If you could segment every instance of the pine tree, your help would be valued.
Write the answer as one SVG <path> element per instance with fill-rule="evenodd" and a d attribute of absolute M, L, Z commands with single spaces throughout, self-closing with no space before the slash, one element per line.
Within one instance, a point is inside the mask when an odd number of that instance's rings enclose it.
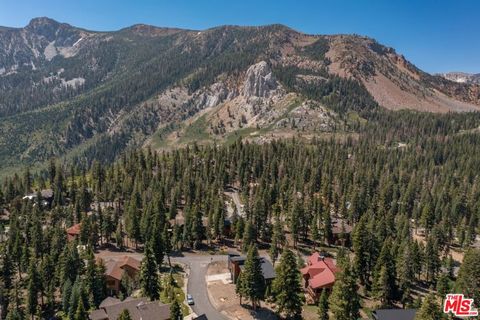
<path fill-rule="evenodd" d="M 435 295 L 432 293 L 425 297 L 418 312 L 416 313 L 415 320 L 441 320 L 442 318 L 442 314 L 440 311 L 440 306 L 436 303 L 435 298 L 436 300 Z"/>
<path fill-rule="evenodd" d="M 38 276 L 37 267 L 35 263 L 36 261 L 32 258 L 30 265 L 28 273 L 27 297 L 27 311 L 32 317 L 36 314 L 37 310 L 38 302 L 38 295 L 40 283 L 40 280 Z"/>
<path fill-rule="evenodd" d="M 170 319 L 175 320 L 182 320 L 183 318 L 183 316 L 182 311 L 180 305 L 177 300 L 174 300 L 170 307 Z"/>
<path fill-rule="evenodd" d="M 240 216 L 237 221 L 235 225 L 235 244 L 237 245 L 240 240 L 243 239 L 244 232 L 245 226 L 245 222 L 244 218 Z"/>
<path fill-rule="evenodd" d="M 157 264 L 151 248 L 148 244 L 145 248 L 145 256 L 141 264 L 140 275 L 140 282 L 143 294 L 153 301 L 159 299 L 160 289 Z"/>
<path fill-rule="evenodd" d="M 116 244 L 119 249 L 123 249 L 124 244 L 123 237 L 122 225 L 121 222 L 118 222 L 117 227 L 115 233 L 115 240 Z"/>
<path fill-rule="evenodd" d="M 2 262 L 1 273 L 1 280 L 3 281 L 3 285 L 6 290 L 10 290 L 12 288 L 13 284 L 12 280 L 14 272 L 14 268 L 12 258 L 9 252 L 5 252 L 3 256 Z"/>
<path fill-rule="evenodd" d="M 241 296 L 246 297 L 250 300 L 254 309 L 255 309 L 264 296 L 265 290 L 265 280 L 262 273 L 261 263 L 256 246 L 252 244 L 248 251 L 246 260 L 244 264 L 244 268 L 240 275 L 241 279 L 240 284 Z"/>
<path fill-rule="evenodd" d="M 445 297 L 447 293 L 449 293 L 451 289 L 450 286 L 450 280 L 447 274 L 443 273 L 438 277 L 437 284 L 436 288 L 438 293 L 440 297 Z"/>
<path fill-rule="evenodd" d="M 244 296 L 244 291 L 245 293 L 243 278 L 240 273 L 240 275 L 236 280 L 235 286 L 236 284 L 235 291 L 237 295 L 238 295 L 240 300 L 239 303 L 241 306 L 242 304 L 242 299 Z"/>
<path fill-rule="evenodd" d="M 152 231 L 152 235 L 150 239 L 151 245 L 155 258 L 158 267 L 161 268 L 165 255 L 165 247 L 163 238 L 162 234 L 163 230 L 161 224 L 160 218 L 158 216 L 161 214 L 157 213 L 157 218 L 156 216 Z"/>
<path fill-rule="evenodd" d="M 398 285 L 402 293 L 401 301 L 404 307 L 407 303 L 411 302 L 411 290 L 413 286 L 415 274 L 414 273 L 414 269 L 412 251 L 412 245 L 410 241 L 409 241 L 404 245 L 403 252 L 401 252 L 400 260 L 397 264 Z"/>
<path fill-rule="evenodd" d="M 194 241 L 193 248 L 194 250 L 198 249 L 203 239 L 206 238 L 205 233 L 205 229 L 203 225 L 202 214 L 200 210 L 199 211 L 195 205 L 190 213 L 192 217 L 192 236 Z M 217 237 L 220 236 L 220 232 L 218 232 Z"/>
<path fill-rule="evenodd" d="M 138 208 L 136 203 L 133 199 L 129 205 L 126 214 L 126 229 L 130 239 L 134 240 L 135 244 L 135 247 L 137 247 L 138 243 L 141 239 L 140 226 L 140 217 Z"/>
<path fill-rule="evenodd" d="M 323 216 L 323 233 L 324 239 L 327 244 L 331 244 L 333 239 L 332 223 L 329 206 L 327 206 L 324 211 Z"/>
<path fill-rule="evenodd" d="M 301 319 L 302 308 L 304 301 L 303 291 L 301 286 L 300 275 L 297 264 L 297 260 L 292 251 L 285 249 L 282 254 L 279 265 L 276 270 L 276 277 L 272 285 L 273 292 L 275 301 L 279 314 L 284 314 L 289 319 Z"/>
<path fill-rule="evenodd" d="M 69 278 L 64 283 L 62 287 L 62 292 L 61 290 L 62 296 L 62 310 L 66 313 L 68 313 L 70 305 L 69 302 L 72 291 L 72 284 Z"/>
<path fill-rule="evenodd" d="M 250 248 L 252 244 L 256 242 L 255 230 L 251 222 L 247 221 L 244 232 L 244 234 L 242 246 L 242 251 L 245 252 Z"/>
<path fill-rule="evenodd" d="M 301 201 L 300 201 L 296 195 L 294 195 L 294 200 L 290 214 L 289 225 L 288 223 L 293 239 L 293 247 L 296 248 L 299 236 L 299 227 L 300 220 L 303 214 L 303 210 Z"/>
<path fill-rule="evenodd" d="M 337 274 L 337 278 L 333 287 L 329 300 L 330 309 L 334 316 L 334 319 L 339 320 L 346 320 L 357 319 L 359 316 L 360 303 L 357 288 L 356 280 L 354 276 L 348 259 L 340 266 L 344 269 Z"/>
<path fill-rule="evenodd" d="M 120 314 L 118 318 L 118 320 L 132 320 L 130 313 L 128 310 L 129 309 L 124 309 Z M 171 319 L 173 319 L 172 317 Z"/>
<path fill-rule="evenodd" d="M 318 306 L 318 312 L 319 320 L 329 320 L 329 316 L 328 314 L 329 308 L 328 295 L 326 289 L 323 289 L 319 299 Z"/>
<path fill-rule="evenodd" d="M 383 265 L 381 268 L 379 275 L 375 284 L 374 285 L 375 297 L 382 303 L 382 307 L 386 307 L 391 306 L 394 299 L 394 294 L 395 280 L 394 276 L 388 270 L 387 266 Z"/>
<path fill-rule="evenodd" d="M 172 266 L 170 256 L 171 253 L 173 248 L 172 247 L 172 243 L 174 243 L 174 240 L 172 239 L 168 230 L 169 225 L 167 224 L 165 224 L 163 231 L 162 238 L 164 246 L 165 251 L 165 255 L 167 256 L 168 263 L 171 270 Z M 174 232 L 175 235 L 175 230 L 179 230 L 178 225 L 175 225 Z"/>
<path fill-rule="evenodd" d="M 436 241 L 434 241 L 433 236 L 428 236 L 425 251 L 425 259 L 426 281 L 434 281 L 440 266 L 439 251 Z"/>
<path fill-rule="evenodd" d="M 390 239 L 388 238 L 384 243 L 376 264 L 375 266 L 373 286 L 374 295 L 380 300 L 382 304 L 386 306 L 391 305 L 393 301 L 396 294 L 396 273 L 395 269 L 394 260 L 391 253 L 392 249 L 392 244 Z"/>
<path fill-rule="evenodd" d="M 313 243 L 313 251 L 317 250 L 316 249 L 317 244 L 320 239 L 320 232 L 318 224 L 318 219 L 319 221 L 317 214 L 315 214 L 312 220 L 311 225 L 311 236 Z"/>
<path fill-rule="evenodd" d="M 78 276 L 72 288 L 72 291 L 70 296 L 69 305 L 68 315 L 69 319 L 74 319 L 77 313 L 79 308 L 84 310 L 88 310 L 89 308 L 88 300 L 88 296 L 81 278 Z M 79 305 L 84 305 L 80 307 Z"/>
<path fill-rule="evenodd" d="M 22 310 L 16 309 L 11 309 L 8 313 L 6 317 L 6 320 L 23 320 L 25 319 L 21 311 Z"/>
<path fill-rule="evenodd" d="M 273 230 L 273 234 L 269 252 L 273 264 L 274 264 L 279 254 L 280 249 L 284 246 L 285 240 L 285 236 L 282 225 L 279 218 L 277 217 L 274 224 Z"/>
<path fill-rule="evenodd" d="M 85 309 L 84 303 L 83 303 L 82 299 L 80 299 L 75 313 L 74 320 L 88 320 L 88 314 Z"/>
<path fill-rule="evenodd" d="M 100 273 L 96 264 L 93 252 L 90 246 L 88 253 L 87 252 L 88 257 L 86 270 L 85 275 L 85 283 L 86 289 L 92 296 L 92 304 L 97 307 L 101 302 L 104 298 L 103 278 L 103 274 Z"/>
<path fill-rule="evenodd" d="M 367 228 L 367 215 L 363 215 L 358 223 L 355 228 L 352 241 L 353 249 L 355 253 L 355 257 L 353 262 L 355 270 L 357 270 L 361 284 L 364 285 L 369 281 L 369 277 L 370 267 L 369 263 L 370 259 L 370 248 L 369 246 L 371 243 Z"/>

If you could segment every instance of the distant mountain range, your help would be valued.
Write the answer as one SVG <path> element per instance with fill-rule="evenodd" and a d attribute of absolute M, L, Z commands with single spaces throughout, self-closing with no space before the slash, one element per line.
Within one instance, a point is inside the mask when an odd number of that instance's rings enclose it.
<path fill-rule="evenodd" d="M 480 86 L 470 81 L 460 83 L 421 71 L 401 55 L 370 38 L 353 35 L 311 35 L 300 33 L 282 25 L 254 27 L 222 26 L 202 31 L 162 28 L 140 24 L 112 32 L 89 31 L 47 18 L 35 18 L 24 28 L 0 27 L 0 160 L 4 168 L 44 162 L 53 156 L 65 155 L 69 158 L 111 160 L 127 147 L 147 145 L 160 149 L 172 148 L 196 141 L 232 141 L 238 137 L 260 140 L 293 135 L 348 130 L 351 121 L 364 118 L 383 107 L 391 110 L 406 109 L 435 112 L 480 110 Z"/>
<path fill-rule="evenodd" d="M 480 84 L 480 74 L 475 74 L 460 72 L 451 72 L 447 73 L 438 74 L 446 79 L 459 83 L 476 84 Z"/>

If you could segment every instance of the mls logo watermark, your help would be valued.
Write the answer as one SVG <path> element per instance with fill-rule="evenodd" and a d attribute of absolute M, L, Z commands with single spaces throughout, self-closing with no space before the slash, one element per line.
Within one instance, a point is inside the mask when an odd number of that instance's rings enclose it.
<path fill-rule="evenodd" d="M 443 308 L 443 312 L 447 314 L 451 312 L 454 316 L 461 317 L 467 317 L 478 316 L 478 310 L 474 306 L 474 299 L 465 298 L 463 294 L 447 294 L 444 303 Z"/>

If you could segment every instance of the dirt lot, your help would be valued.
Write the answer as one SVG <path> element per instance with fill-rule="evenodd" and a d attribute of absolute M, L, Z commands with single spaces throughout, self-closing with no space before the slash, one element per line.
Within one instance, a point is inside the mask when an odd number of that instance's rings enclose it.
<path fill-rule="evenodd" d="M 457 248 L 450 248 L 449 253 L 450 254 L 451 254 L 453 259 L 461 263 L 463 262 L 464 254 L 464 252 Z M 426 242 L 425 237 L 422 235 L 416 233 L 414 229 L 413 235 L 413 239 L 423 243 L 425 246 Z"/>
<path fill-rule="evenodd" d="M 251 310 L 249 305 L 245 304 L 246 300 L 242 301 L 243 305 L 239 305 L 239 299 L 235 292 L 235 285 L 218 280 L 216 281 L 210 281 L 207 285 L 209 297 L 212 304 L 216 309 L 232 319 L 244 320 L 263 319 L 277 319 L 277 317 L 272 310 L 272 306 L 262 302 L 261 308 L 255 312 Z M 209 266 L 207 274 L 211 276 L 213 275 L 227 273 L 228 271 L 227 264 L 224 262 L 216 262 Z"/>

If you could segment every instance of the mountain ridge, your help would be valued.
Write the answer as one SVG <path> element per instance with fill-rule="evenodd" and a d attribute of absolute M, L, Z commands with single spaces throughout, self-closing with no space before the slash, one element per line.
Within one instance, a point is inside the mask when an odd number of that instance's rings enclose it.
<path fill-rule="evenodd" d="M 252 27 L 234 26 L 221 26 L 200 31 L 137 24 L 117 31 L 99 32 L 82 29 L 47 18 L 35 18 L 25 28 L 4 30 L 0 28 L 0 159 L 6 165 L 43 162 L 54 156 L 65 155 L 88 161 L 94 159 L 111 160 L 126 148 L 141 145 L 149 145 L 155 148 L 169 148 L 197 141 L 227 141 L 240 137 L 259 141 L 298 134 L 313 136 L 323 132 L 353 132 L 357 121 L 366 121 L 383 107 L 395 110 L 404 108 L 431 112 L 480 111 L 480 86 L 457 83 L 423 72 L 393 49 L 382 45 L 372 38 L 355 35 L 308 35 L 279 24 Z"/>
<path fill-rule="evenodd" d="M 450 80 L 459 83 L 476 84 L 480 84 L 480 73 L 476 73 L 458 72 L 448 72 L 446 73 L 439 73 L 438 75 L 448 80 Z"/>

